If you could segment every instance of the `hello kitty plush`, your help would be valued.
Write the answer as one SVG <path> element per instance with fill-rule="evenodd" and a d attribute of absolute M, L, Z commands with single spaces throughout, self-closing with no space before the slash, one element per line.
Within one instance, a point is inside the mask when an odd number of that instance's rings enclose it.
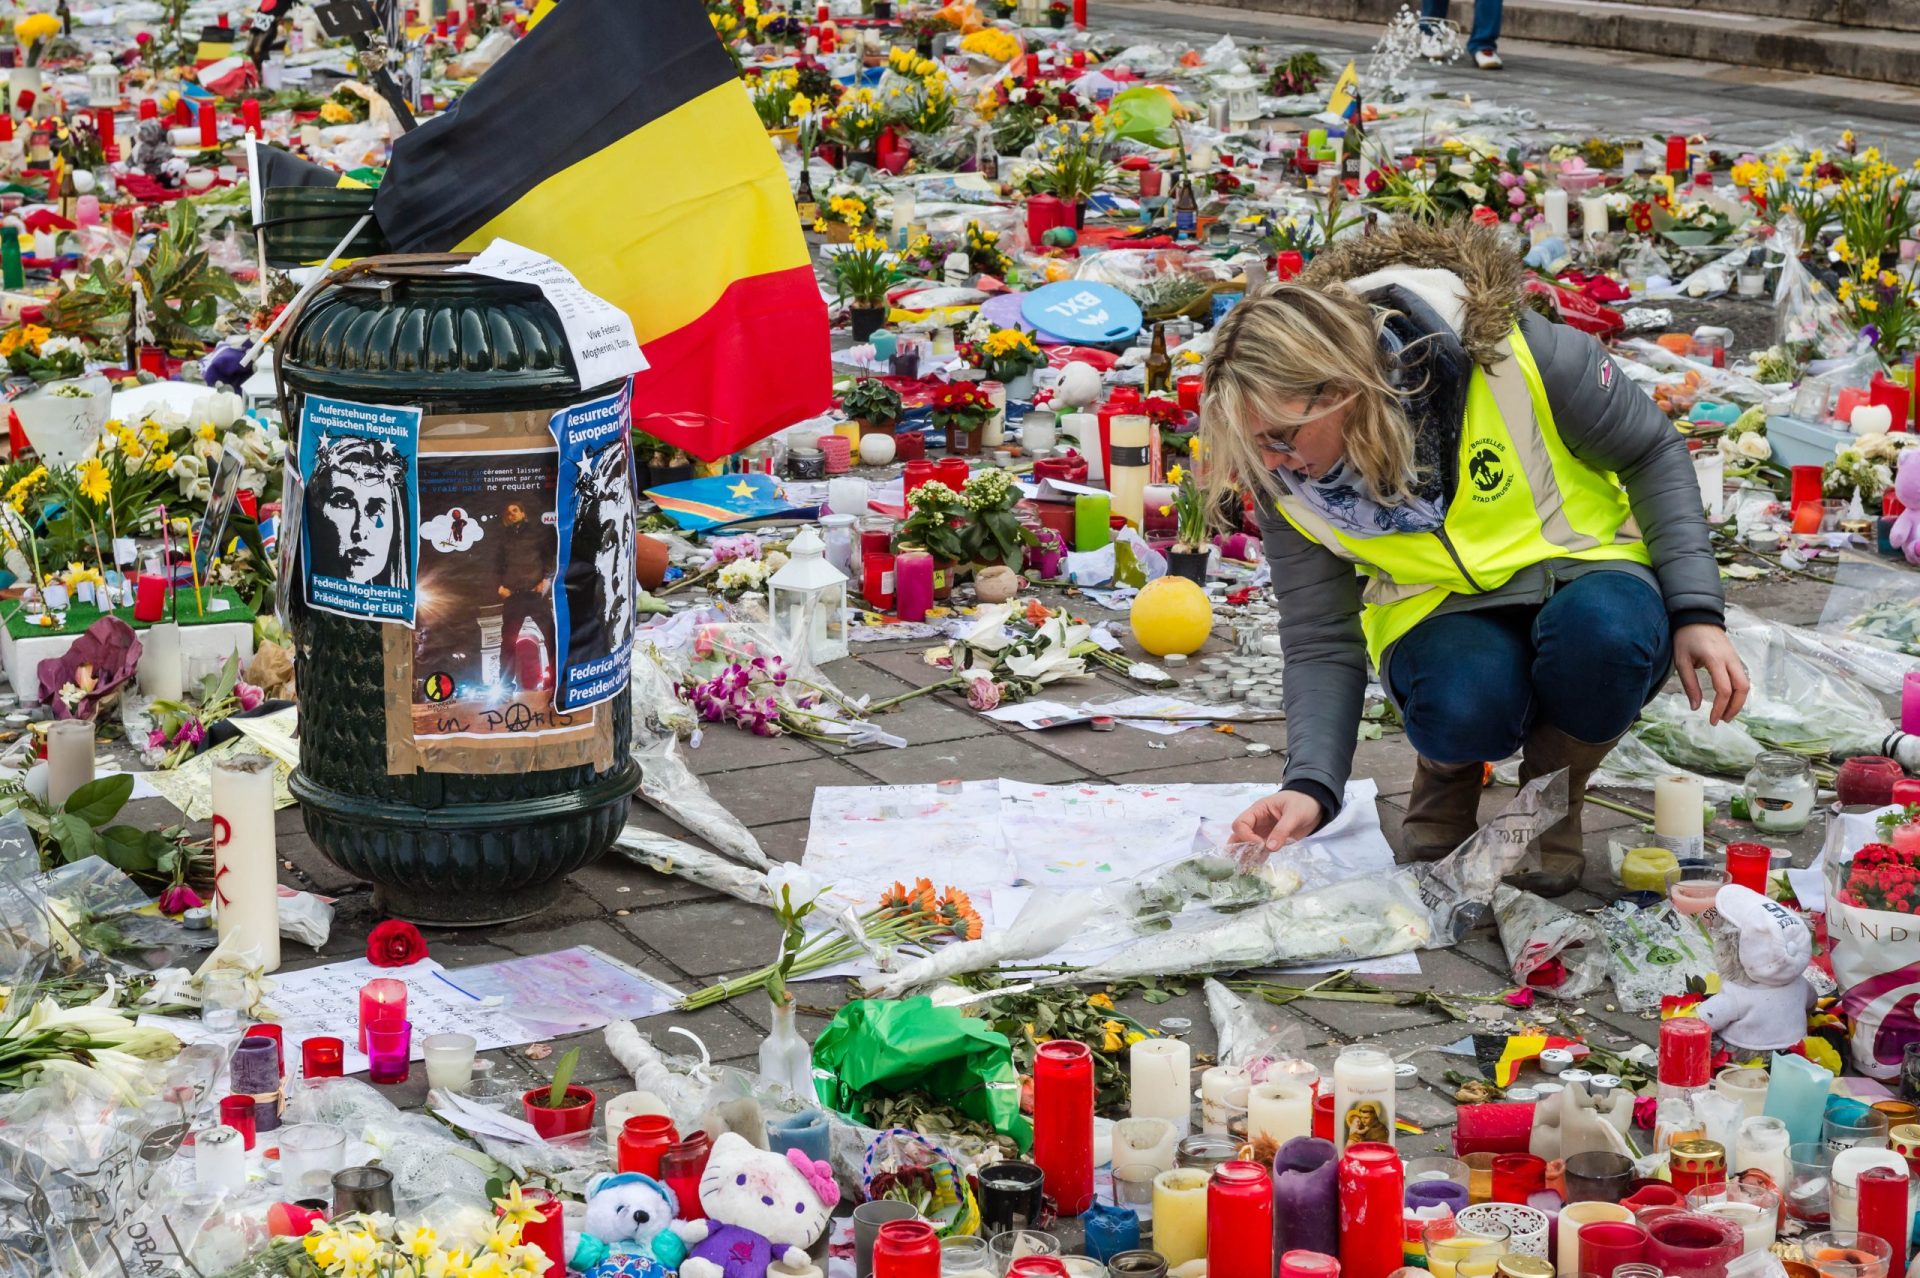
<path fill-rule="evenodd" d="M 689 1255 L 679 1268 L 680 1278 L 763 1278 L 776 1259 L 797 1268 L 806 1261 L 806 1251 L 825 1234 L 831 1210 L 841 1196 L 828 1163 L 814 1161 L 797 1148 L 781 1155 L 758 1149 L 731 1131 L 715 1140 L 700 1186 L 699 1197 L 706 1220 L 675 1223 L 674 1230 L 689 1247 Z"/>
<path fill-rule="evenodd" d="M 1902 551 L 1909 562 L 1920 566 L 1920 448 L 1908 447 L 1899 456 L 1894 484 L 1894 494 L 1904 507 L 1889 532 L 1889 544 Z"/>

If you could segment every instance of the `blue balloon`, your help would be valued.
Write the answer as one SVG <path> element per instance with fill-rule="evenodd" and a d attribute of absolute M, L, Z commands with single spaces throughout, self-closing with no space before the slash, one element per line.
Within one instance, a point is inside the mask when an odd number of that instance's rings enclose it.
<path fill-rule="evenodd" d="M 1139 332 L 1143 317 L 1139 306 L 1118 289 L 1108 285 L 1084 281 L 1063 281 L 1049 284 L 1028 294 L 1022 302 L 1021 317 L 1041 334 L 1058 342 L 1091 345 L 1106 345 L 1128 341 Z"/>

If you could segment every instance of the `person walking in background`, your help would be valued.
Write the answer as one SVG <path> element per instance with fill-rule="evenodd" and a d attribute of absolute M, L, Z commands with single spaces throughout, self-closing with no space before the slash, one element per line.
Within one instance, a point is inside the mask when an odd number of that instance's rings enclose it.
<path fill-rule="evenodd" d="M 1472 29 L 1468 37 L 1467 50 L 1478 68 L 1484 70 L 1500 70 L 1504 65 L 1497 48 L 1502 19 L 1503 0 L 1474 0 Z M 1450 0 L 1422 0 L 1421 15 L 1423 21 L 1444 21 L 1448 17 Z M 1428 57 L 1437 57 L 1444 44 L 1436 32 L 1429 32 L 1426 43 Z"/>

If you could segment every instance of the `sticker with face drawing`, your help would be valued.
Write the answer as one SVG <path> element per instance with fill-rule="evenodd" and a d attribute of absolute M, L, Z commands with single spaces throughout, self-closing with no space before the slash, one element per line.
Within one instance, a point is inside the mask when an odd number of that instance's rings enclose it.
<path fill-rule="evenodd" d="M 554 599 L 558 643 L 556 697 L 559 709 L 572 713 L 619 695 L 627 687 L 635 622 L 635 542 L 637 531 L 628 388 L 624 385 L 612 395 L 553 413 L 549 425 L 561 453 L 556 506 L 558 541 Z"/>

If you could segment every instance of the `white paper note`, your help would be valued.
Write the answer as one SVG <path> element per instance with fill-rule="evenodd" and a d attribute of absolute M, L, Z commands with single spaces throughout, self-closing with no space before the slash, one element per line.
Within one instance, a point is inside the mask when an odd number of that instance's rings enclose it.
<path fill-rule="evenodd" d="M 625 311 L 586 289 L 566 267 L 550 258 L 504 239 L 496 239 L 468 264 L 451 269 L 536 286 L 557 311 L 575 361 L 576 373 L 583 389 L 603 386 L 650 367 L 639 345 L 632 321 Z"/>

